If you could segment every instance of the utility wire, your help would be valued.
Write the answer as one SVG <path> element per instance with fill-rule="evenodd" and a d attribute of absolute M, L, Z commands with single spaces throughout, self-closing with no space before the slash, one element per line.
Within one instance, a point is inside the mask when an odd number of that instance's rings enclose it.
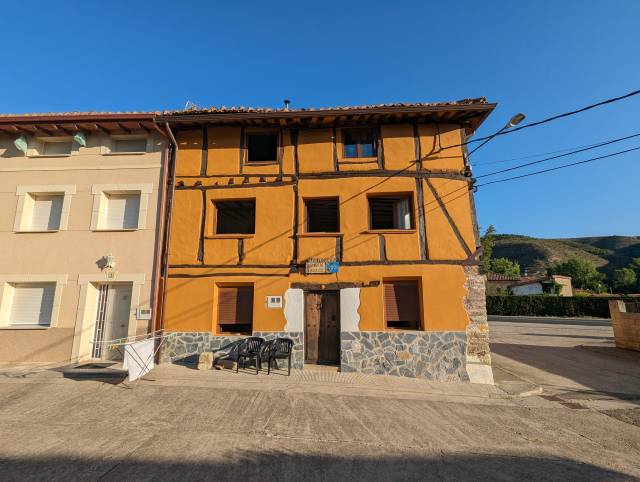
<path fill-rule="evenodd" d="M 529 173 L 517 176 L 491 181 L 476 185 L 477 188 L 503 182 L 524 178 L 544 173 L 593 162 L 597 160 L 608 158 L 634 151 L 640 150 L 640 147 L 637 147 L 629 149 L 584 160 L 555 167 Z"/>
<path fill-rule="evenodd" d="M 497 135 L 504 135 L 508 133 L 512 133 L 527 128 L 543 124 L 562 118 L 584 112 L 591 109 L 622 100 L 640 94 L 640 90 L 636 90 L 627 94 L 589 105 L 580 109 L 568 112 L 544 119 L 540 121 L 534 122 L 510 129 Z M 474 141 L 478 141 L 482 139 L 477 139 Z"/>
<path fill-rule="evenodd" d="M 475 185 L 474 188 L 477 188 L 494 184 L 523 178 L 548 172 L 567 168 L 596 161 L 602 159 L 612 157 L 634 151 L 640 150 L 640 147 L 633 148 L 604 155 L 592 158 L 547 169 L 525 174 L 483 183 Z M 441 201 L 443 201 L 443 206 L 445 206 L 449 203 L 466 195 L 470 188 L 466 183 L 465 185 L 457 188 L 445 194 L 439 196 Z M 438 200 L 432 200 L 424 204 L 425 208 L 431 204 L 435 204 Z M 460 194 L 452 198 L 446 200 L 444 199 L 461 191 L 465 191 Z M 425 211 L 425 214 L 438 209 L 438 207 L 433 208 Z"/>
<path fill-rule="evenodd" d="M 510 134 L 521 130 L 550 122 L 562 118 L 574 115 L 580 113 L 608 104 L 629 98 L 636 95 L 640 94 L 640 90 L 635 90 L 624 95 L 606 100 L 586 106 L 582 108 L 557 115 L 538 121 L 530 123 L 517 127 L 512 128 L 495 134 L 471 140 L 462 143 L 444 147 L 440 150 L 444 150 L 467 145 L 472 143 L 484 141 L 490 138 Z M 424 159 L 429 156 L 425 156 Z"/>
<path fill-rule="evenodd" d="M 475 163 L 474 166 L 476 168 L 483 167 L 488 165 L 497 164 L 507 163 L 522 160 L 530 159 L 565 152 L 583 148 L 588 147 L 594 146 L 600 143 L 594 143 L 592 144 L 580 145 L 557 150 L 517 157 L 493 161 Z"/>
<path fill-rule="evenodd" d="M 579 149 L 566 153 L 553 156 L 538 160 L 518 165 L 513 167 L 500 170 L 477 176 L 474 176 L 478 179 L 516 170 L 533 165 L 568 156 L 594 149 L 640 136 L 640 132 L 636 134 L 611 140 Z"/>

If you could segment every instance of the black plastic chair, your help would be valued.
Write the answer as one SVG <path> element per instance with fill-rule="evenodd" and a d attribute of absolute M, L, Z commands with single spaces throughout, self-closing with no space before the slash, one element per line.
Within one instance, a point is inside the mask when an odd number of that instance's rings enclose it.
<path fill-rule="evenodd" d="M 240 360 L 242 360 L 244 369 L 244 361 L 248 358 L 255 358 L 256 362 L 256 374 L 258 374 L 260 363 L 260 356 L 261 348 L 264 343 L 264 339 L 259 337 L 247 337 L 244 341 L 238 348 L 236 356 L 236 374 L 239 370 Z"/>
<path fill-rule="evenodd" d="M 267 361 L 268 363 L 270 353 L 273 348 L 275 341 L 275 339 L 271 339 L 273 340 L 268 340 L 263 343 L 260 349 L 260 354 L 259 352 L 260 360 L 260 370 L 262 370 L 262 366 L 263 362 Z"/>
<path fill-rule="evenodd" d="M 288 338 L 279 338 L 274 341 L 272 348 L 269 353 L 268 364 L 268 375 L 270 372 L 272 361 L 276 361 L 276 369 L 277 367 L 277 359 L 288 359 L 288 376 L 290 376 L 291 370 L 291 366 L 292 350 L 294 342 Z"/>

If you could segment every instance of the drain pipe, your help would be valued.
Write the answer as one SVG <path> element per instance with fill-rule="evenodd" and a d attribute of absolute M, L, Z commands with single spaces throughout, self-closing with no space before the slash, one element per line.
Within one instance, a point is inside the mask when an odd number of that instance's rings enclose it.
<path fill-rule="evenodd" d="M 170 142 L 168 148 L 170 154 L 168 158 L 167 170 L 170 170 L 169 177 L 166 178 L 164 200 L 162 205 L 163 213 L 163 222 L 162 237 L 159 237 L 159 248 L 161 249 L 160 264 L 161 273 L 159 278 L 162 282 L 162 294 L 158 301 L 160 307 L 156 306 L 156 314 L 154 317 L 154 331 L 159 330 L 164 328 L 168 276 L 168 255 L 171 233 L 172 211 L 175 189 L 176 161 L 178 145 L 168 122 L 165 122 L 165 129 Z"/>

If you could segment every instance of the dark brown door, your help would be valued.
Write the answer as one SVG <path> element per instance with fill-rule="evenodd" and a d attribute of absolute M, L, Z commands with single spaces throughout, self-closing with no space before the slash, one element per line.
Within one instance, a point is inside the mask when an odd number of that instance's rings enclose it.
<path fill-rule="evenodd" d="M 339 300 L 337 291 L 315 291 L 306 293 L 305 300 L 305 362 L 323 364 L 338 364 L 340 352 Z"/>

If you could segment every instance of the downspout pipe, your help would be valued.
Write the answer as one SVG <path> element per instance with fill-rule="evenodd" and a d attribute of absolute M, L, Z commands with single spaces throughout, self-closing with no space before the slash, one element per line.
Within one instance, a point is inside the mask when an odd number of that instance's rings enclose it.
<path fill-rule="evenodd" d="M 176 165 L 176 161 L 178 149 L 178 145 L 169 123 L 165 121 L 165 129 L 170 141 L 170 149 L 171 153 L 170 158 L 170 175 L 166 185 L 167 199 L 165 203 L 166 207 L 162 244 L 162 273 L 161 277 L 162 281 L 162 293 L 160 315 L 159 320 L 156 316 L 156 330 L 164 329 L 165 323 L 166 302 L 168 279 L 168 260 L 172 221 L 173 206 L 175 191 Z"/>

